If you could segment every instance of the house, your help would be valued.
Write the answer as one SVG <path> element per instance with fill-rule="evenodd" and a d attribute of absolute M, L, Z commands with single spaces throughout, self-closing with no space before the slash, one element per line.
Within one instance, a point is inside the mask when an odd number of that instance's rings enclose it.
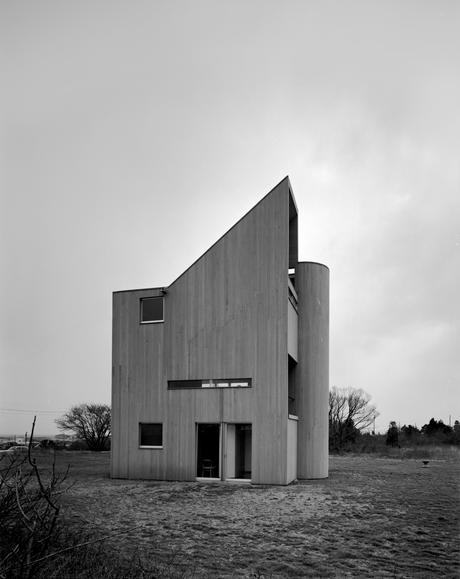
<path fill-rule="evenodd" d="M 287 176 L 169 286 L 114 292 L 113 303 L 112 471 L 114 478 L 174 480 L 245 480 L 260 484 L 287 484 L 296 479 L 328 477 L 328 403 L 329 269 L 319 263 L 298 261 L 298 210 Z"/>

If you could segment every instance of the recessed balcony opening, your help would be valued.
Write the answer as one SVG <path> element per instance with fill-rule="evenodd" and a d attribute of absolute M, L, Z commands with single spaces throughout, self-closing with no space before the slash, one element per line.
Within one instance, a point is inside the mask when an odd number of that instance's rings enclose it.
<path fill-rule="evenodd" d="M 289 210 L 289 268 L 288 275 L 294 288 L 295 286 L 295 268 L 298 262 L 298 224 L 297 209 L 292 194 L 290 195 Z"/>
<path fill-rule="evenodd" d="M 291 415 L 297 416 L 297 396 L 296 373 L 297 362 L 288 354 L 288 414 Z"/>

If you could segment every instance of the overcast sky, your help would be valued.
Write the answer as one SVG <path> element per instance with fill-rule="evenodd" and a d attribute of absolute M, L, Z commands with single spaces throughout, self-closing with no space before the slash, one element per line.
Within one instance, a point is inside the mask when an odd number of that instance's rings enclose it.
<path fill-rule="evenodd" d="M 331 386 L 363 388 L 380 411 L 376 429 L 384 431 L 390 420 L 421 426 L 430 419 L 460 419 L 459 279 L 460 275 L 460 3 L 456 1 L 233 0 L 97 1 L 0 0 L 1 69 L 1 292 L 0 309 L 1 359 L 0 433 L 24 433 L 37 411 L 39 435 L 56 432 L 53 420 L 72 405 L 87 401 L 110 403 L 111 359 L 111 291 L 168 285 L 287 174 L 290 178 L 299 209 L 299 259 L 324 262 L 331 268 Z"/>

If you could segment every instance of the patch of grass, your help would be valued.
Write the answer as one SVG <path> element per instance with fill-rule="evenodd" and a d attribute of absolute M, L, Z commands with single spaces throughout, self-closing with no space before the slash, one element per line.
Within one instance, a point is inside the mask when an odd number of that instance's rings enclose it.
<path fill-rule="evenodd" d="M 176 565 L 173 557 L 168 561 L 160 563 L 151 558 L 146 558 L 140 551 L 134 552 L 128 557 L 123 554 L 123 550 L 117 550 L 112 547 L 108 548 L 95 531 L 77 535 L 73 531 L 63 528 L 57 540 L 53 542 L 52 549 L 46 560 L 42 561 L 38 572 L 34 574 L 34 578 L 41 579 L 91 579 L 95 578 L 128 579 L 161 577 L 167 579 L 183 579 L 192 576 Z"/>
<path fill-rule="evenodd" d="M 373 455 L 381 457 L 408 459 L 454 460 L 460 460 L 460 447 L 457 445 L 443 444 L 414 444 L 407 441 L 402 441 L 400 445 L 393 447 L 385 444 L 385 439 L 381 436 L 371 436 L 365 435 L 360 438 L 356 442 L 345 447 L 340 452 L 332 452 L 331 455 Z"/>
<path fill-rule="evenodd" d="M 400 458 L 407 459 L 420 459 L 443 460 L 460 460 L 460 449 L 458 446 L 448 445 L 444 445 L 440 446 L 423 446 L 403 447 L 400 449 L 391 449 L 397 451 L 398 450 L 400 454 Z"/>

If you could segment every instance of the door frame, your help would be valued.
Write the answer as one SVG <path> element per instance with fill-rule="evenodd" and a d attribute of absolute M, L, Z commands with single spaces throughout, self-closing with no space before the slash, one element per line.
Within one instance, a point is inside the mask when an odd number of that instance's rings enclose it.
<path fill-rule="evenodd" d="M 253 478 L 243 478 L 227 477 L 227 467 L 226 463 L 227 459 L 227 444 L 228 438 L 227 429 L 228 425 L 238 426 L 236 425 L 251 424 L 251 475 L 252 477 L 253 452 L 253 439 L 252 435 L 253 431 L 253 422 L 232 421 L 222 422 L 197 421 L 195 424 L 195 476 L 196 481 L 209 482 L 214 482 L 219 481 L 243 483 L 251 483 Z M 212 477 L 206 477 L 198 476 L 198 446 L 199 426 L 205 424 L 219 425 L 219 463 L 218 476 Z"/>
<path fill-rule="evenodd" d="M 252 475 L 253 453 L 253 439 L 252 435 L 253 431 L 253 422 L 232 421 L 228 421 L 221 424 L 226 427 L 223 429 L 225 433 L 223 439 L 223 446 L 222 450 L 223 458 L 222 462 L 223 470 L 222 480 L 227 482 L 250 483 L 252 482 Z M 251 425 L 251 478 L 245 478 L 227 477 L 226 467 L 227 453 L 227 425 L 239 426 L 238 425 Z"/>
<path fill-rule="evenodd" d="M 223 452 L 222 454 L 223 446 L 223 427 L 222 429 L 223 423 L 219 422 L 207 422 L 202 421 L 198 422 L 195 422 L 195 468 L 196 480 L 200 481 L 209 482 L 214 482 L 222 480 L 223 460 Z M 217 425 L 219 428 L 219 442 L 218 446 L 219 454 L 218 464 L 219 464 L 218 472 L 218 476 L 214 477 L 206 477 L 198 476 L 198 450 L 199 446 L 198 442 L 199 432 L 199 426 L 202 425 Z"/>

